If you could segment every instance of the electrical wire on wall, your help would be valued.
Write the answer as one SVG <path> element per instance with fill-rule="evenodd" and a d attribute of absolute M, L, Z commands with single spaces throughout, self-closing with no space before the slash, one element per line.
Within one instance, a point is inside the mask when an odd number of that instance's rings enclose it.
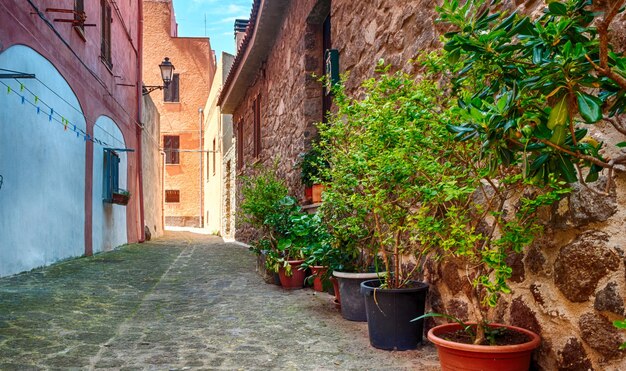
<path fill-rule="evenodd" d="M 92 137 L 84 130 L 72 123 L 47 103 L 41 100 L 38 96 L 33 94 L 33 100 L 28 99 L 25 94 L 20 94 L 25 90 L 25 86 L 21 83 L 19 88 L 15 89 L 1 81 L 0 84 L 6 87 L 7 94 L 14 94 L 18 97 L 22 105 L 27 103 L 36 109 L 37 115 L 48 118 L 48 122 L 55 122 L 61 124 L 63 127 L 64 131 L 70 130 L 75 133 L 77 138 L 83 137 L 84 142 L 88 140 L 107 148 L 112 146 L 110 144 L 98 138 Z M 115 140 L 124 146 L 124 143 L 105 130 L 103 130 L 114 140 Z"/>
<path fill-rule="evenodd" d="M 139 128 L 143 130 L 143 125 L 137 121 L 113 95 L 109 90 L 105 82 L 99 77 L 97 73 L 90 68 L 80 57 L 76 51 L 71 46 L 63 37 L 56 28 L 32 0 L 26 0 L 33 9 L 33 14 L 35 14 L 50 28 L 57 37 L 70 51 L 74 57 L 93 77 L 102 87 L 120 109 L 127 115 L 129 120 Z M 128 36 L 132 47 L 136 53 L 136 49 L 129 34 Z M 150 137 L 155 144 L 160 149 L 159 144 Z M 8 8 L 4 8 L 11 14 Z M 128 30 L 126 30 L 127 34 Z"/>

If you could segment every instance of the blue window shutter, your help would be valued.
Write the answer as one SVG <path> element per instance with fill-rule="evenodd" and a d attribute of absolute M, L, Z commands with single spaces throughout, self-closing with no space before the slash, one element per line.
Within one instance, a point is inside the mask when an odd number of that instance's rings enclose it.
<path fill-rule="evenodd" d="M 104 165 L 103 188 L 103 200 L 106 202 L 112 202 L 112 173 L 111 169 L 112 157 L 112 152 L 106 148 L 104 151 Z"/>
<path fill-rule="evenodd" d="M 112 186 L 113 192 L 119 192 L 119 166 L 120 160 L 116 153 L 113 152 L 111 153 L 112 157 L 112 177 L 113 181 L 112 182 Z"/>

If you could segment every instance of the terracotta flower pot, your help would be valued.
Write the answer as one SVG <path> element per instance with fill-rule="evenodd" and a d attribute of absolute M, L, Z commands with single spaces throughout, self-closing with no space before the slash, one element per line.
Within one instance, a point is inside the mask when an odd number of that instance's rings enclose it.
<path fill-rule="evenodd" d="M 323 291 L 323 287 L 322 276 L 326 273 L 327 269 L 327 267 L 321 266 L 310 266 L 311 272 L 314 277 L 313 282 L 313 287 L 315 291 L 321 292 Z"/>
<path fill-rule="evenodd" d="M 287 276 L 284 268 L 281 266 L 278 272 L 280 281 L 282 287 L 289 290 L 294 289 L 303 289 L 306 272 L 298 269 L 303 262 L 303 260 L 296 260 L 294 261 L 286 261 L 291 267 L 291 276 Z"/>
<path fill-rule="evenodd" d="M 324 187 L 323 185 L 319 184 L 314 184 L 312 187 L 312 202 L 315 203 L 320 203 L 322 200 L 322 194 Z"/>
<path fill-rule="evenodd" d="M 305 199 L 310 202 L 312 202 L 313 192 L 313 191 L 312 187 L 305 187 Z"/>
<path fill-rule="evenodd" d="M 334 277 L 332 276 L 328 279 L 332 282 L 333 286 L 333 291 L 335 296 L 334 300 L 335 306 L 337 309 L 341 309 L 341 298 L 340 293 L 338 280 Z"/>
<path fill-rule="evenodd" d="M 436 345 L 442 370 L 465 370 L 470 371 L 487 370 L 510 371 L 529 371 L 532 351 L 540 345 L 540 336 L 528 330 L 517 327 L 499 324 L 493 324 L 489 326 L 503 327 L 526 334 L 530 340 L 525 343 L 514 345 L 491 346 L 467 344 L 444 340 L 441 336 L 461 329 L 461 325 L 454 323 L 433 327 L 428 333 L 428 339 Z"/>

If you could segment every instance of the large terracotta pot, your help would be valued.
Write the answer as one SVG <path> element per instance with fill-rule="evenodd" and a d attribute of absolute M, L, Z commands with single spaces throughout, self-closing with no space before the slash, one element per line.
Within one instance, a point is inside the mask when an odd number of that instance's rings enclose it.
<path fill-rule="evenodd" d="M 299 269 L 300 266 L 303 262 L 303 260 L 297 260 L 293 261 L 286 261 L 291 267 L 291 276 L 287 276 L 285 270 L 281 265 L 278 272 L 280 281 L 282 287 L 289 290 L 294 289 L 302 289 L 304 285 L 304 281 L 306 276 L 306 272 Z"/>
<path fill-rule="evenodd" d="M 441 336 L 461 329 L 461 324 L 453 323 L 434 327 L 428 333 L 428 339 L 437 346 L 442 371 L 456 371 L 460 370 L 469 371 L 489 370 L 508 371 L 529 371 L 532 351 L 540 345 L 540 336 L 528 330 L 517 327 L 498 324 L 493 324 L 489 326 L 500 327 L 505 327 L 528 335 L 531 340 L 525 343 L 515 345 L 493 346 L 466 344 L 445 340 Z"/>

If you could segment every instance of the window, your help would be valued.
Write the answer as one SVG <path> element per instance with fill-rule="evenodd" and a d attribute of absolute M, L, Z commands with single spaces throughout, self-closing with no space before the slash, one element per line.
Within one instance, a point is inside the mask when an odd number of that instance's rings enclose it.
<path fill-rule="evenodd" d="M 165 193 L 165 202 L 168 203 L 179 203 L 180 201 L 180 191 L 178 190 L 166 190 Z"/>
<path fill-rule="evenodd" d="M 257 158 L 260 156 L 261 150 L 261 125 L 260 102 L 260 97 L 259 95 L 253 103 L 254 115 L 254 157 Z"/>
<path fill-rule="evenodd" d="M 243 169 L 244 158 L 243 157 L 244 152 L 243 149 L 243 121 L 239 121 L 237 125 L 236 143 L 237 149 L 237 170 L 239 170 Z"/>
<path fill-rule="evenodd" d="M 112 68 L 111 47 L 111 30 L 112 16 L 111 7 L 108 3 L 108 0 L 101 0 L 101 21 L 102 26 L 101 31 L 101 58 L 106 65 L 110 68 Z"/>
<path fill-rule="evenodd" d="M 103 189 L 103 200 L 109 203 L 113 201 L 113 193 L 119 192 L 119 167 L 120 159 L 117 153 L 111 149 L 104 149 L 104 166 Z"/>
<path fill-rule="evenodd" d="M 180 74 L 174 73 L 172 77 L 172 80 L 168 86 L 168 87 L 164 88 L 164 102 L 179 102 L 179 75 Z"/>
<path fill-rule="evenodd" d="M 77 31 L 84 37 L 84 25 L 86 17 L 84 10 L 84 0 L 74 0 L 74 26 Z"/>
<path fill-rule="evenodd" d="M 166 164 L 179 164 L 179 154 L 178 149 L 179 151 L 180 141 L 179 136 L 167 135 L 163 137 L 164 143 L 163 145 L 166 156 Z"/>
<path fill-rule="evenodd" d="M 212 159 L 213 167 L 213 175 L 217 174 L 216 173 L 216 140 L 214 137 L 213 142 L 213 149 L 212 153 L 213 153 Z"/>

